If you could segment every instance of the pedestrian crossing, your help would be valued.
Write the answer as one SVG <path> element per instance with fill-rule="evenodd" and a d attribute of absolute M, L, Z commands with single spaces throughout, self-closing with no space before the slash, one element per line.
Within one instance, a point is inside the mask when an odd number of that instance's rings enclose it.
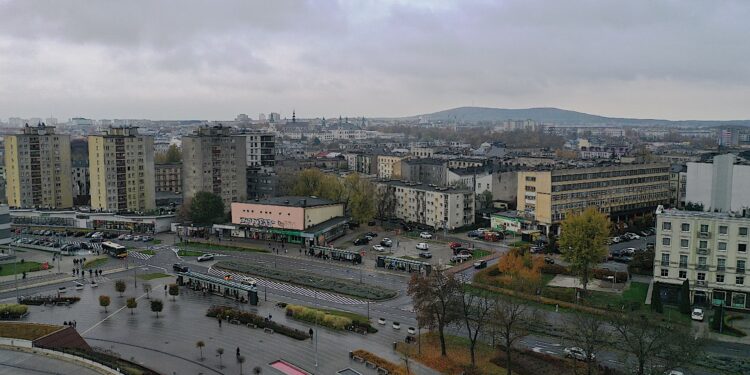
<path fill-rule="evenodd" d="M 101 251 L 102 249 L 102 247 L 101 243 L 91 243 L 85 242 L 93 248 L 93 250 L 97 250 Z M 82 241 L 77 241 L 69 240 L 67 241 L 62 241 L 60 242 L 66 243 L 73 244 L 79 247 L 80 249 Z"/>
<path fill-rule="evenodd" d="M 146 254 L 133 250 L 128 250 L 128 256 L 139 259 L 146 260 L 150 259 L 152 256 L 153 255 Z"/>
<path fill-rule="evenodd" d="M 298 286 L 254 277 L 250 277 L 240 273 L 209 268 L 208 275 L 223 277 L 227 275 L 231 276 L 233 280 L 254 280 L 259 288 L 266 288 L 278 290 L 294 294 L 301 295 L 326 301 L 346 305 L 357 305 L 366 304 L 366 301 L 328 292 L 317 291 L 313 289 Z"/>

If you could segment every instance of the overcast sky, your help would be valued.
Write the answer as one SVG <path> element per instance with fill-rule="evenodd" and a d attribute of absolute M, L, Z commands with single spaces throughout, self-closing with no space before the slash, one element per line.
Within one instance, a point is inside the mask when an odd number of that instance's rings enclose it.
<path fill-rule="evenodd" d="M 508 108 L 550 106 L 609 116 L 681 119 L 750 119 L 750 1 L 532 1 L 416 1 L 248 1 L 62 1 L 0 0 L 0 119 L 8 116 L 181 119 L 230 119 L 240 112 L 257 119 L 258 113 L 279 112 L 289 117 L 293 108 L 300 117 L 339 116 L 405 116 L 469 105 Z"/>

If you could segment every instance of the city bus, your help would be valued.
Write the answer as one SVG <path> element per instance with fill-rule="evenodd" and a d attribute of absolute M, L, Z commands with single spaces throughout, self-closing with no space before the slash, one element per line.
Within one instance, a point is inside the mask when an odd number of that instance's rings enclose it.
<path fill-rule="evenodd" d="M 124 246 L 110 241 L 106 241 L 102 243 L 102 250 L 111 256 L 119 258 L 123 258 L 127 256 L 127 248 Z"/>

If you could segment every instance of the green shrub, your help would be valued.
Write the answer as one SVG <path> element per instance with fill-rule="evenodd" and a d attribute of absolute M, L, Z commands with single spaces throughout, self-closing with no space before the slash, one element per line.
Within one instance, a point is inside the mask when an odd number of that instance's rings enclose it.
<path fill-rule="evenodd" d="M 566 267 L 561 265 L 555 264 L 544 264 L 541 268 L 541 272 L 544 274 L 549 274 L 556 275 L 560 274 L 569 275 L 570 273 L 569 269 Z"/>
<path fill-rule="evenodd" d="M 618 283 L 622 283 L 627 282 L 628 278 L 628 274 L 625 272 L 617 272 L 608 270 L 598 269 L 593 269 L 593 275 L 595 279 L 604 280 L 608 280 L 608 276 L 615 276 L 615 281 Z"/>
<path fill-rule="evenodd" d="M 220 316 L 228 320 L 237 320 L 244 325 L 253 324 L 261 328 L 269 328 L 280 334 L 299 340 L 305 340 L 310 338 L 309 333 L 283 325 L 267 319 L 258 315 L 249 312 L 237 310 L 231 307 L 225 306 L 213 306 L 207 310 L 206 316 L 211 317 L 215 317 Z"/>
<path fill-rule="evenodd" d="M 575 302 L 575 296 L 576 290 L 572 288 L 547 287 L 546 287 L 542 289 L 542 296 L 547 298 L 554 299 L 566 302 Z"/>
<path fill-rule="evenodd" d="M 6 319 L 17 319 L 25 315 L 28 311 L 28 307 L 24 305 L 18 304 L 0 304 L 0 317 Z"/>

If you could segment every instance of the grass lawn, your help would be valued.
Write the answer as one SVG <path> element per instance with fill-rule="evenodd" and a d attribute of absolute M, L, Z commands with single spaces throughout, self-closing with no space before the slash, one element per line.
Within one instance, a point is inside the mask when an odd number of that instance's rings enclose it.
<path fill-rule="evenodd" d="M 491 252 L 487 250 L 477 249 L 475 249 L 472 254 L 472 257 L 476 259 L 482 258 L 491 254 Z"/>
<path fill-rule="evenodd" d="M 84 269 L 95 268 L 102 266 L 108 262 L 108 257 L 106 256 L 101 256 L 101 257 L 86 261 L 83 267 Z"/>
<path fill-rule="evenodd" d="M 241 247 L 221 245 L 201 243 L 195 242 L 190 242 L 188 243 L 184 243 L 177 245 L 182 249 L 195 250 L 207 252 L 216 251 L 231 251 L 254 252 L 261 252 L 265 253 L 270 251 L 265 249 L 261 249 L 245 247 Z"/>
<path fill-rule="evenodd" d="M 589 296 L 584 299 L 588 304 L 597 307 L 606 307 L 608 306 L 620 308 L 624 305 L 626 309 L 632 310 L 636 309 L 639 310 L 645 307 L 644 306 L 649 284 L 636 282 L 631 282 L 629 288 L 624 290 L 622 294 L 596 291 L 589 291 Z"/>
<path fill-rule="evenodd" d="M 142 253 L 142 254 L 154 256 L 156 254 L 154 250 L 146 249 L 144 250 L 138 250 L 138 252 Z"/>
<path fill-rule="evenodd" d="M 189 250 L 178 250 L 178 256 L 188 256 L 195 257 L 200 256 L 204 254 L 204 252 Z"/>
<path fill-rule="evenodd" d="M 397 345 L 397 350 L 402 354 L 406 353 L 411 360 L 415 360 L 443 374 L 461 374 L 463 371 L 463 367 L 470 363 L 469 341 L 465 338 L 453 336 L 446 336 L 447 357 L 441 357 L 439 338 L 436 333 L 428 333 L 420 336 L 421 344 L 421 354 L 418 353 L 418 344 L 407 344 L 400 341 Z M 479 373 L 489 375 L 504 375 L 507 373 L 505 369 L 494 364 L 490 360 L 496 356 L 496 352 L 490 346 L 477 341 L 475 356 Z"/>
<path fill-rule="evenodd" d="M 144 280 L 151 280 L 160 278 L 171 277 L 171 275 L 162 273 L 150 273 L 146 274 L 142 274 L 138 275 L 138 278 Z"/>
<path fill-rule="evenodd" d="M 162 243 L 162 240 L 158 239 L 154 239 L 156 240 L 153 240 L 152 244 L 157 245 Z"/>
<path fill-rule="evenodd" d="M 367 317 L 362 315 L 350 312 L 343 311 L 331 309 L 317 309 L 325 312 L 329 314 L 334 315 L 350 318 L 350 319 L 362 322 L 368 322 L 369 320 Z"/>
<path fill-rule="evenodd" d="M 399 258 L 408 260 L 417 261 L 422 261 L 422 259 L 417 257 L 407 256 L 400 256 Z"/>
<path fill-rule="evenodd" d="M 61 327 L 52 325 L 33 323 L 8 323 L 0 322 L 0 337 L 12 338 L 26 340 L 33 340 L 59 330 L 61 329 Z"/>
<path fill-rule="evenodd" d="M 41 263 L 30 261 L 26 261 L 24 262 L 9 263 L 3 264 L 0 268 L 0 276 L 5 276 L 17 274 L 21 274 L 24 272 L 32 272 L 41 270 Z M 50 263 L 49 267 L 51 270 L 52 266 Z"/>

